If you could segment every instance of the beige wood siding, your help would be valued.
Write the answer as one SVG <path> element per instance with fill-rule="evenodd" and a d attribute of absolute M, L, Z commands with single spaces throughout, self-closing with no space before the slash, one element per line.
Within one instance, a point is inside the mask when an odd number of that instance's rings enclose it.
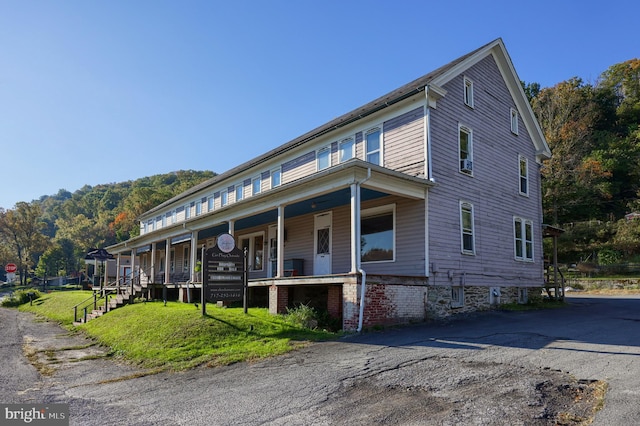
<path fill-rule="evenodd" d="M 284 184 L 295 180 L 313 173 L 316 171 L 316 162 L 315 151 L 311 151 L 283 164 L 282 167 L 282 184 Z"/>
<path fill-rule="evenodd" d="M 384 166 L 410 175 L 423 177 L 425 168 L 424 115 L 424 108 L 422 106 L 385 122 L 383 126 L 384 144 Z"/>

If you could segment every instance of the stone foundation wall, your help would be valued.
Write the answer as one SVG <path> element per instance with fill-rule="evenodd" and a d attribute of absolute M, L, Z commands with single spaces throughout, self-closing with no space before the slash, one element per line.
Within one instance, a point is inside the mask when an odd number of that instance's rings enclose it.
<path fill-rule="evenodd" d="M 431 319 L 443 319 L 454 315 L 491 309 L 495 308 L 502 304 L 520 303 L 522 295 L 531 302 L 541 297 L 541 287 L 528 287 L 525 294 L 521 292 L 525 287 L 492 287 L 466 286 L 462 287 L 463 303 L 457 303 L 452 298 L 452 286 L 426 285 L 425 280 L 413 279 L 402 280 L 402 277 L 386 277 L 376 276 L 371 279 L 367 278 L 363 327 L 371 327 L 381 325 L 403 324 L 413 322 L 419 322 Z M 349 331 L 356 330 L 358 325 L 360 284 L 343 285 L 343 329 Z"/>

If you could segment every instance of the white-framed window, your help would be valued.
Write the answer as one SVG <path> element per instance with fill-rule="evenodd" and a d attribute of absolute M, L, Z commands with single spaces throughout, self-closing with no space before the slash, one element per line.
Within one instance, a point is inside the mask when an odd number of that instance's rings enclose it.
<path fill-rule="evenodd" d="M 474 98 L 473 81 L 466 77 L 464 77 L 463 80 L 464 81 L 463 86 L 463 94 L 464 104 L 472 108 L 474 107 Z"/>
<path fill-rule="evenodd" d="M 198 216 L 202 213 L 202 203 L 201 201 L 197 201 L 195 205 L 195 215 Z"/>
<path fill-rule="evenodd" d="M 473 176 L 473 133 L 471 129 L 461 124 L 458 125 L 459 145 L 459 171 L 470 176 Z"/>
<path fill-rule="evenodd" d="M 510 112 L 510 124 L 511 132 L 516 135 L 518 135 L 518 117 L 518 111 L 511 107 Z"/>
<path fill-rule="evenodd" d="M 141 233 L 143 234 L 147 233 L 148 229 L 147 231 L 147 223 L 145 222 L 141 222 Z"/>
<path fill-rule="evenodd" d="M 214 198 L 213 196 L 209 196 L 207 202 L 207 211 L 209 212 L 214 210 Z"/>
<path fill-rule="evenodd" d="M 464 287 L 462 286 L 452 286 L 451 289 L 451 306 L 452 308 L 456 308 L 463 307 L 464 305 Z"/>
<path fill-rule="evenodd" d="M 228 205 L 228 192 L 229 191 L 225 190 L 221 192 L 221 206 L 225 206 Z"/>
<path fill-rule="evenodd" d="M 528 191 L 528 159 L 521 155 L 518 157 L 519 177 L 519 191 L 520 195 L 528 196 L 529 192 Z"/>
<path fill-rule="evenodd" d="M 365 141 L 365 160 L 368 162 L 379 165 L 382 165 L 382 148 L 381 139 L 382 133 L 380 127 L 376 127 L 371 129 L 366 132 L 364 137 Z"/>
<path fill-rule="evenodd" d="M 271 188 L 273 188 L 277 187 L 281 185 L 281 168 L 279 168 L 271 170 Z"/>
<path fill-rule="evenodd" d="M 167 226 L 167 220 L 166 220 L 168 213 L 164 215 L 163 214 L 161 221 L 161 227 L 163 228 Z"/>
<path fill-rule="evenodd" d="M 533 262 L 534 258 L 533 235 L 533 221 L 519 217 L 514 217 L 514 252 L 516 260 Z"/>
<path fill-rule="evenodd" d="M 191 217 L 191 204 L 187 204 L 185 207 L 185 218 L 188 219 Z"/>
<path fill-rule="evenodd" d="M 155 223 L 153 219 L 149 219 L 147 222 L 147 227 L 148 231 L 153 231 L 154 229 L 154 223 Z"/>
<path fill-rule="evenodd" d="M 395 204 L 383 206 L 362 210 L 361 215 L 361 236 L 360 240 L 361 262 L 372 262 L 395 261 Z"/>
<path fill-rule="evenodd" d="M 244 188 L 243 183 L 240 183 L 235 186 L 235 201 L 237 202 L 242 200 L 244 195 Z"/>
<path fill-rule="evenodd" d="M 461 241 L 461 252 L 464 254 L 474 255 L 475 253 L 474 221 L 474 208 L 472 204 L 468 202 L 462 201 L 460 203 L 460 219 Z"/>
<path fill-rule="evenodd" d="M 349 138 L 342 140 L 339 144 L 339 162 L 344 162 L 354 157 L 355 153 L 354 152 L 354 148 L 355 146 L 353 138 Z"/>
<path fill-rule="evenodd" d="M 254 195 L 254 196 L 260 193 L 261 192 L 261 188 L 262 182 L 260 175 L 252 180 L 252 195 Z"/>
<path fill-rule="evenodd" d="M 172 217 L 171 218 L 171 223 L 174 224 L 177 222 L 177 211 L 175 210 L 174 209 L 171 213 Z"/>
<path fill-rule="evenodd" d="M 324 147 L 317 152 L 317 170 L 319 171 L 327 168 L 331 166 L 331 152 L 330 147 Z"/>
<path fill-rule="evenodd" d="M 244 250 L 246 247 L 248 251 L 248 266 L 250 271 L 262 271 L 264 268 L 264 243 L 265 241 L 264 232 L 259 232 L 255 233 L 239 236 L 240 248 Z"/>

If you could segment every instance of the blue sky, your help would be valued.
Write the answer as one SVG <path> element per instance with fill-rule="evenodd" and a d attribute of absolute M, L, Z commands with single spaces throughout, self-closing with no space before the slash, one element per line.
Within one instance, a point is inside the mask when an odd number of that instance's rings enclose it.
<path fill-rule="evenodd" d="M 547 87 L 575 76 L 594 83 L 601 72 L 613 64 L 640 56 L 637 28 L 640 4 L 637 0 L 587 1 L 471 1 L 439 2 L 423 0 L 368 1 L 300 0 L 227 1 L 98 0 L 0 0 L 0 207 L 10 209 L 19 201 L 28 202 L 64 189 L 73 192 L 85 185 L 119 182 L 183 169 L 224 171 L 288 141 L 501 36 L 521 79 Z"/>

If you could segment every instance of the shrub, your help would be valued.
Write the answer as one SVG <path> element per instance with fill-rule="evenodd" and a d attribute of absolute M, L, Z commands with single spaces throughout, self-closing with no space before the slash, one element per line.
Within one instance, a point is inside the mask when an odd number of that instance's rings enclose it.
<path fill-rule="evenodd" d="M 305 304 L 300 304 L 293 308 L 287 308 L 287 312 L 286 317 L 288 322 L 296 326 L 312 329 L 320 328 L 326 330 L 334 332 L 341 330 L 341 322 L 339 318 L 332 317 L 327 310 L 318 310 Z"/>
<path fill-rule="evenodd" d="M 287 313 L 286 315 L 287 321 L 294 325 L 298 326 L 312 329 L 317 327 L 318 323 L 317 314 L 316 310 L 308 305 L 304 304 L 300 304 L 293 308 L 287 308 Z"/>
<path fill-rule="evenodd" d="M 12 293 L 11 297 L 5 298 L 2 302 L 2 306 L 7 307 L 15 307 L 36 299 L 41 298 L 41 292 L 36 289 L 27 289 L 25 290 L 18 290 Z M 32 298 L 29 296 L 32 295 Z"/>

